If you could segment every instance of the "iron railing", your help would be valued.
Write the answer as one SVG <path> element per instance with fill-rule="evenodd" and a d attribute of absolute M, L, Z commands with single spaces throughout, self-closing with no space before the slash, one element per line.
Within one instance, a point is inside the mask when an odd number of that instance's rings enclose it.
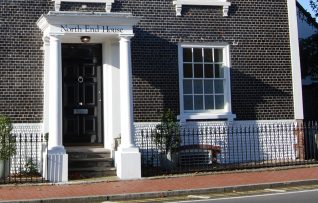
<path fill-rule="evenodd" d="M 171 134 L 176 133 L 180 139 L 176 141 L 177 147 L 173 149 L 168 149 L 167 145 L 172 146 L 166 139 L 159 136 L 160 132 L 159 128 L 146 129 L 142 129 L 136 139 L 136 143 L 142 154 L 142 172 L 143 176 L 149 176 L 176 173 L 243 169 L 252 168 L 271 167 L 304 164 L 316 163 L 318 159 L 318 152 L 317 148 L 318 140 L 318 126 L 317 122 L 309 122 L 293 123 L 278 123 L 256 124 L 239 125 L 234 123 L 226 123 L 216 126 L 204 125 L 206 126 L 193 125 L 181 126 L 175 133 L 175 130 L 170 131 Z"/>
<path fill-rule="evenodd" d="M 10 136 L 11 138 L 6 140 L 8 141 L 7 145 L 14 147 L 9 153 L 10 158 L 8 160 L 2 161 L 2 166 L 0 163 L 0 167 L 2 167 L 2 174 L 0 174 L 0 184 L 16 183 L 45 182 L 44 173 L 47 167 L 44 165 L 48 162 L 44 159 L 46 159 L 47 149 L 47 140 L 42 133 L 15 133 Z"/>

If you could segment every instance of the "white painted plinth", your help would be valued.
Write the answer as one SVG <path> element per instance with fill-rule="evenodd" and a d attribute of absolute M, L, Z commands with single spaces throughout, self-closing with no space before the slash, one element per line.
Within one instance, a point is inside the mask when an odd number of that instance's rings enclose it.
<path fill-rule="evenodd" d="M 115 156 L 117 171 L 117 176 L 121 179 L 125 180 L 134 179 L 140 179 L 141 177 L 141 153 L 140 153 L 138 148 L 127 148 L 123 149 L 119 146 L 118 151 L 115 152 Z"/>
<path fill-rule="evenodd" d="M 54 150 L 49 150 L 48 153 L 47 173 L 47 180 L 51 182 L 67 182 L 68 180 L 68 154 L 64 153 L 66 152 L 58 153 Z"/>

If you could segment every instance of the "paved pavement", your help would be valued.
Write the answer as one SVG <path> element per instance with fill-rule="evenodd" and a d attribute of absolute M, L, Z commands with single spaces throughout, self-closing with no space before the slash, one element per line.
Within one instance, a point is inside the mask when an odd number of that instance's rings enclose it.
<path fill-rule="evenodd" d="M 181 203 L 270 203 L 301 203 L 299 202 L 308 203 L 317 203 L 318 192 L 317 188 L 316 190 L 300 191 L 292 192 L 280 193 L 276 193 L 261 195 L 248 196 L 234 197 L 217 199 L 209 200 L 198 200 L 184 201 L 178 202 Z"/>
<path fill-rule="evenodd" d="M 0 202 L 16 201 L 23 200 L 33 200 L 33 202 L 57 202 L 61 200 L 60 202 L 96 202 L 110 200 L 157 197 L 178 195 L 197 194 L 209 192 L 220 192 L 236 190 L 246 190 L 253 189 L 272 188 L 285 185 L 318 184 L 318 166 L 313 166 L 306 168 L 301 168 L 280 170 L 264 171 L 253 171 L 212 174 L 198 175 L 192 175 L 180 177 L 173 177 L 153 179 L 146 179 L 126 181 L 108 181 L 72 184 L 46 185 L 8 186 L 0 185 Z"/>

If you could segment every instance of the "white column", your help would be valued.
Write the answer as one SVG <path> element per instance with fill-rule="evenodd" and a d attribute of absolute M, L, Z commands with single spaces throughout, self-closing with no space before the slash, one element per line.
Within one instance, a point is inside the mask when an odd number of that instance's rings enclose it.
<path fill-rule="evenodd" d="M 130 148 L 135 146 L 133 140 L 134 132 L 134 128 L 133 123 L 134 125 L 133 112 L 133 106 L 132 83 L 132 75 L 131 58 L 131 54 L 130 39 L 133 37 L 129 35 L 130 36 L 121 36 L 120 39 L 120 95 L 121 117 L 121 148 Z"/>
<path fill-rule="evenodd" d="M 298 36 L 297 12 L 296 9 L 296 0 L 288 0 L 288 10 L 289 26 L 290 42 L 291 60 L 293 87 L 294 112 L 294 117 L 296 120 L 300 120 L 304 119 L 303 108 L 302 86 L 300 60 Z"/>
<path fill-rule="evenodd" d="M 50 107 L 49 110 L 49 129 L 48 152 L 48 169 L 47 180 L 54 182 L 63 182 L 68 181 L 68 157 L 62 143 L 62 79 L 62 74 L 61 51 L 61 41 L 60 36 L 50 36 L 50 50 L 49 57 L 50 55 L 49 73 L 50 77 L 49 82 L 49 103 Z"/>
<path fill-rule="evenodd" d="M 62 144 L 62 73 L 61 68 L 62 70 L 61 63 L 61 41 L 59 36 L 50 36 L 50 64 L 49 69 L 50 78 L 49 91 L 50 98 L 49 121 L 50 119 L 49 128 L 49 142 L 48 144 L 49 150 L 60 150 L 64 151 L 64 148 Z"/>
<path fill-rule="evenodd" d="M 120 91 L 121 131 L 121 144 L 115 156 L 116 156 L 117 176 L 122 179 L 134 179 L 141 178 L 141 154 L 139 153 L 139 149 L 135 147 L 134 140 L 134 131 L 133 108 L 132 81 L 131 49 L 130 43 L 131 44 L 130 40 L 134 35 L 120 35 Z"/>

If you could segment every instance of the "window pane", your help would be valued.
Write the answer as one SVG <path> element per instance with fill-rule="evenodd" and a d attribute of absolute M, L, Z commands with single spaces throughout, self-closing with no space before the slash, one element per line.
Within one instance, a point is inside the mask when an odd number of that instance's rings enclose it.
<path fill-rule="evenodd" d="M 190 48 L 184 48 L 183 51 L 183 61 L 186 62 L 192 62 L 192 49 Z"/>
<path fill-rule="evenodd" d="M 183 87 L 183 93 L 186 94 L 192 94 L 192 80 L 184 80 Z"/>
<path fill-rule="evenodd" d="M 193 110 L 193 100 L 192 96 L 190 96 L 186 95 L 185 97 L 184 95 L 184 110 Z"/>
<path fill-rule="evenodd" d="M 207 62 L 213 62 L 212 49 L 204 49 L 204 61 Z"/>
<path fill-rule="evenodd" d="M 224 96 L 222 95 L 216 95 L 215 98 L 215 109 L 224 109 Z"/>
<path fill-rule="evenodd" d="M 215 78 L 224 78 L 224 69 L 221 64 L 215 64 Z"/>
<path fill-rule="evenodd" d="M 213 94 L 213 80 L 205 80 L 204 83 L 204 93 L 207 94 Z"/>
<path fill-rule="evenodd" d="M 202 62 L 202 49 L 200 48 L 194 48 L 193 51 L 194 58 L 194 62 Z"/>
<path fill-rule="evenodd" d="M 201 96 L 194 96 L 194 106 L 195 110 L 203 110 L 203 96 L 199 95 Z"/>
<path fill-rule="evenodd" d="M 214 62 L 223 62 L 223 50 L 221 49 L 214 49 Z"/>
<path fill-rule="evenodd" d="M 184 73 L 183 71 L 184 77 L 185 78 L 192 78 L 193 77 L 192 70 L 192 64 L 185 64 L 183 65 L 183 69 Z"/>
<path fill-rule="evenodd" d="M 194 67 L 194 77 L 197 78 L 203 78 L 203 65 L 201 64 L 195 64 Z"/>
<path fill-rule="evenodd" d="M 203 86 L 202 82 L 204 81 L 200 80 L 194 80 L 194 93 L 197 94 L 203 94 Z"/>
<path fill-rule="evenodd" d="M 223 80 L 216 80 L 214 81 L 215 89 L 215 93 L 217 94 L 224 93 Z"/>
<path fill-rule="evenodd" d="M 205 64 L 204 69 L 205 74 L 205 78 L 213 78 L 213 64 Z"/>
<path fill-rule="evenodd" d="M 209 110 L 214 109 L 214 99 L 213 95 L 208 95 L 206 96 L 205 97 L 205 109 Z"/>

